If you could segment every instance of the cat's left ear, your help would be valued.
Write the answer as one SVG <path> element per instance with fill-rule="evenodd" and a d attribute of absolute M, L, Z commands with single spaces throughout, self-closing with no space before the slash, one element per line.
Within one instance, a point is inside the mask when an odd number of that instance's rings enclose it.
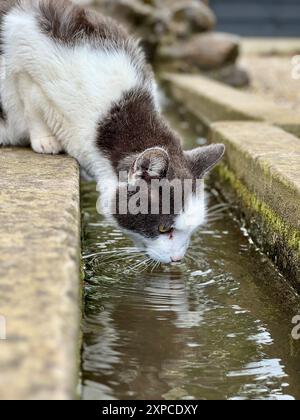
<path fill-rule="evenodd" d="M 213 145 L 202 147 L 197 148 L 193 150 L 185 152 L 185 156 L 187 160 L 188 164 L 193 175 L 198 179 L 203 177 L 221 160 L 224 155 L 225 151 L 225 146 L 222 144 L 213 144 Z"/>
<path fill-rule="evenodd" d="M 170 161 L 168 153 L 162 148 L 158 147 L 154 147 L 146 150 L 138 156 L 137 156 L 129 173 L 129 184 L 134 185 L 138 180 L 142 179 L 149 182 L 153 179 L 162 179 L 166 177 L 169 167 L 169 163 Z"/>

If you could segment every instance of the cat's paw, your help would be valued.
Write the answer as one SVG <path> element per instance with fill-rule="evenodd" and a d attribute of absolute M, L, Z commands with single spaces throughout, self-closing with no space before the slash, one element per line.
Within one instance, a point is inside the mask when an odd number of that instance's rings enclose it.
<path fill-rule="evenodd" d="M 37 139 L 32 139 L 31 142 L 32 148 L 36 153 L 43 154 L 51 154 L 53 155 L 60 154 L 63 150 L 60 144 L 55 137 L 51 136 L 47 136 L 49 137 L 45 137 Z"/>

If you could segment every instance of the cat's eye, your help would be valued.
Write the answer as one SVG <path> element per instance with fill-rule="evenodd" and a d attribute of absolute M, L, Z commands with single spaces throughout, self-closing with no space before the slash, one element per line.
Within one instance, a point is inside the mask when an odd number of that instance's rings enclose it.
<path fill-rule="evenodd" d="M 162 223 L 159 227 L 159 232 L 162 234 L 170 234 L 172 233 L 174 229 L 175 228 L 171 227 L 164 226 Z"/>

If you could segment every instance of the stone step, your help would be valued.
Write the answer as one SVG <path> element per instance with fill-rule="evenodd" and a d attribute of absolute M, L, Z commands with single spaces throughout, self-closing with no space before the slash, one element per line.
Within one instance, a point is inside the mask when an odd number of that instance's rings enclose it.
<path fill-rule="evenodd" d="M 42 399 L 74 399 L 78 380 L 79 355 L 80 297 L 80 216 L 79 193 L 79 172 L 77 164 L 73 159 L 65 156 L 50 156 L 38 155 L 29 150 L 1 148 L 0 153 L 0 372 L 0 398 L 17 400 Z"/>
<path fill-rule="evenodd" d="M 265 123 L 249 122 L 222 122 L 211 125 L 210 134 L 212 142 L 224 142 L 227 148 L 225 162 L 218 167 L 218 181 L 220 190 L 226 191 L 226 184 L 231 187 L 242 202 L 240 206 L 248 223 L 248 227 L 263 250 L 272 257 L 282 271 L 287 275 L 287 279 L 300 291 L 300 144 L 299 139 L 277 127 L 271 126 Z"/>
<path fill-rule="evenodd" d="M 282 56 L 291 56 L 296 54 L 300 54 L 300 38 L 270 38 L 246 37 L 241 39 L 241 46 L 242 54 L 249 56 L 269 56 L 273 55 Z"/>
<path fill-rule="evenodd" d="M 276 105 L 270 100 L 256 94 L 243 92 L 202 76 L 196 75 L 191 75 L 167 73 L 161 76 L 163 81 L 166 82 L 173 97 L 178 101 L 185 104 L 188 110 L 201 119 L 204 124 L 209 125 L 214 122 L 221 121 L 243 121 L 248 120 L 264 122 L 278 126 L 295 135 L 300 136 L 300 119 L 298 113 L 291 110 L 287 110 Z"/>

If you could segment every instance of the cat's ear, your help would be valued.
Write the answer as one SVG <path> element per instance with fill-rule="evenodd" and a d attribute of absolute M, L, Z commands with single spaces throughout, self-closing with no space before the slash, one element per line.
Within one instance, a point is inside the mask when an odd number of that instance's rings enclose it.
<path fill-rule="evenodd" d="M 185 154 L 188 164 L 193 175 L 197 178 L 202 178 L 221 160 L 224 155 L 225 151 L 225 146 L 222 144 L 213 144 L 213 145 L 202 147 L 200 147 L 190 151 L 186 151 Z"/>
<path fill-rule="evenodd" d="M 152 179 L 162 179 L 166 177 L 169 167 L 170 160 L 167 152 L 162 148 L 158 147 L 154 147 L 146 150 L 137 157 L 134 162 L 129 173 L 129 183 L 133 185 L 139 180 L 143 179 L 148 182 Z"/>

